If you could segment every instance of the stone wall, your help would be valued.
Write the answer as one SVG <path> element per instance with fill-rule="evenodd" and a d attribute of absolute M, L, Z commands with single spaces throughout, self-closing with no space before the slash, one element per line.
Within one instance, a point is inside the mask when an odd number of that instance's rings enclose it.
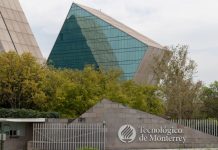
<path fill-rule="evenodd" d="M 167 149 L 174 148 L 211 148 L 218 147 L 218 138 L 187 127 L 176 124 L 169 121 L 163 118 L 153 115 L 140 111 L 129 108 L 117 103 L 108 100 L 104 100 L 99 103 L 82 115 L 80 116 L 85 123 L 95 123 L 106 122 L 107 133 L 106 134 L 106 150 L 119 150 L 154 149 L 159 149 L 163 148 Z M 178 129 L 182 129 L 183 133 L 179 135 L 185 138 L 185 142 L 165 142 L 161 141 L 157 142 L 151 141 L 139 141 L 140 132 L 138 127 L 142 126 L 148 129 L 156 129 L 162 127 Z M 136 128 L 137 134 L 136 139 L 131 143 L 122 143 L 118 137 L 118 131 L 122 125 L 126 125 L 124 124 L 129 124 Z M 81 119 L 77 118 L 74 122 L 79 122 Z M 178 135 L 173 135 L 176 136 Z"/>

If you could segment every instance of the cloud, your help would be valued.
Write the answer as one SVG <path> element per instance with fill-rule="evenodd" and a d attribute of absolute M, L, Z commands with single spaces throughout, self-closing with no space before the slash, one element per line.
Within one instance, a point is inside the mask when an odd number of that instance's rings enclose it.
<path fill-rule="evenodd" d="M 164 45 L 188 44 L 190 47 L 190 53 L 192 58 L 195 59 L 198 64 L 198 73 L 196 79 L 200 79 L 208 83 L 217 79 L 218 73 L 218 62 L 216 57 L 218 49 L 218 37 L 217 39 L 218 31 L 218 0 L 148 0 L 118 0 L 114 1 L 110 0 L 74 0 L 75 2 L 89 6 L 99 10 L 118 20 L 143 34 Z M 48 57 L 57 36 L 59 32 L 73 0 L 21 0 L 20 1 L 29 21 L 44 56 Z"/>
<path fill-rule="evenodd" d="M 218 74 L 217 69 L 218 63 L 217 58 L 218 54 L 218 50 L 217 48 L 215 49 L 211 48 L 210 50 L 203 50 L 205 49 L 200 50 L 196 53 L 193 54 L 192 57 L 198 64 L 198 72 L 195 78 L 195 80 L 203 80 L 205 84 L 210 83 L 215 81 L 213 80 L 217 80 L 217 76 Z"/>

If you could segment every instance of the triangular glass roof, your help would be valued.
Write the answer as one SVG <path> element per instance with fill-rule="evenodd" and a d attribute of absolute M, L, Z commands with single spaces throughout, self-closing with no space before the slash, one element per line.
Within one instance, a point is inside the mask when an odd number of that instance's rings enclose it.
<path fill-rule="evenodd" d="M 107 22 L 117 28 L 127 33 L 135 38 L 140 41 L 152 47 L 155 47 L 160 49 L 164 49 L 164 47 L 159 44 L 153 40 L 152 40 L 149 38 L 132 29 L 120 22 L 116 20 L 111 17 L 100 11 L 83 5 L 75 3 L 73 3 L 74 6 L 74 4 L 82 8 L 99 18 Z"/>

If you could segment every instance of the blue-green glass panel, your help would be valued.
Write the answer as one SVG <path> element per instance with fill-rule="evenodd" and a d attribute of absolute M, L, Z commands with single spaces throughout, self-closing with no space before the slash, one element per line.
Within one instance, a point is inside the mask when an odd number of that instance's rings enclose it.
<path fill-rule="evenodd" d="M 63 53 L 67 53 L 67 60 L 63 60 L 63 64 L 68 67 L 81 69 L 84 65 L 88 63 L 105 68 L 118 68 L 122 70 L 124 74 L 124 79 L 132 79 L 138 68 L 144 55 L 148 48 L 148 46 L 135 38 L 120 30 L 108 23 L 85 10 L 86 9 L 81 8 L 75 4 L 73 4 L 67 17 L 67 18 L 56 43 L 49 58 L 56 62 L 58 65 L 63 58 L 59 57 L 59 56 L 54 59 L 53 60 L 54 56 L 64 49 Z M 60 39 L 64 40 L 64 44 L 60 44 Z M 86 56 L 86 58 L 83 57 Z"/>
<path fill-rule="evenodd" d="M 90 48 L 87 43 L 85 36 L 82 34 L 80 26 L 78 24 L 76 19 L 74 15 L 72 15 L 68 18 L 67 18 L 56 41 L 48 60 L 50 61 L 48 62 L 52 64 L 56 67 L 65 68 L 74 68 L 82 70 L 86 65 L 92 64 L 96 66 L 98 66 L 92 53 L 91 52 Z"/>

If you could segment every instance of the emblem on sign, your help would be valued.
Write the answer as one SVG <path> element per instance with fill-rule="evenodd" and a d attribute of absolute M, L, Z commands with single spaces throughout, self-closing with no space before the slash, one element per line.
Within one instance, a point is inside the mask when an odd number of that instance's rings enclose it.
<path fill-rule="evenodd" d="M 134 127 L 128 124 L 121 126 L 118 132 L 118 136 L 120 140 L 124 143 L 130 143 L 134 141 L 136 137 L 136 131 Z"/>

